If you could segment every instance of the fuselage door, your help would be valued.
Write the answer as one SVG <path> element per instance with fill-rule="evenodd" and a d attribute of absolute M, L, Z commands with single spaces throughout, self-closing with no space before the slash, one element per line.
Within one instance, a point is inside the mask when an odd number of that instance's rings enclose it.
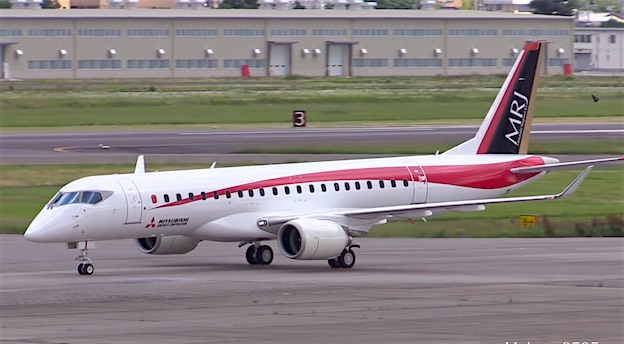
<path fill-rule="evenodd" d="M 142 202 L 140 194 L 138 189 L 132 180 L 118 180 L 118 182 L 122 188 L 126 196 L 127 210 L 126 220 L 125 224 L 131 224 L 140 223 L 142 218 Z"/>
<path fill-rule="evenodd" d="M 414 194 L 412 202 L 413 204 L 420 203 L 426 203 L 427 199 L 428 190 L 427 179 L 425 174 L 421 166 L 416 161 L 410 161 L 405 163 L 412 178 L 412 182 L 414 186 Z"/>

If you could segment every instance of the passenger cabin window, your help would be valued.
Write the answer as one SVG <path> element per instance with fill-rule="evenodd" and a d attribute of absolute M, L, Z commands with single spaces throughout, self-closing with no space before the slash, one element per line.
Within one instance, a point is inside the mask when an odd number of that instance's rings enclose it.
<path fill-rule="evenodd" d="M 408 188 L 409 184 L 407 179 L 403 179 L 403 184 L 406 188 L 407 186 Z"/>
<path fill-rule="evenodd" d="M 190 201 L 194 201 L 195 200 L 194 195 L 193 193 L 189 193 L 189 199 Z"/>
<path fill-rule="evenodd" d="M 151 198 L 152 203 L 155 204 L 157 203 L 157 197 L 156 195 L 152 195 Z"/>
<path fill-rule="evenodd" d="M 339 191 L 340 189 L 340 187 L 338 183 L 334 183 L 334 187 L 335 191 Z"/>
<path fill-rule="evenodd" d="M 309 187 L 310 193 L 314 193 L 315 190 L 314 185 L 310 184 Z"/>
<path fill-rule="evenodd" d="M 253 189 L 249 189 L 248 191 L 249 197 L 254 197 L 254 193 Z"/>
<path fill-rule="evenodd" d="M 168 194 L 165 194 L 164 197 L 164 201 L 168 203 L 169 201 L 170 203 L 170 199 Z"/>
<path fill-rule="evenodd" d="M 231 192 L 230 191 L 227 191 L 225 192 L 226 198 L 231 198 Z"/>
<path fill-rule="evenodd" d="M 302 189 L 300 185 L 297 185 L 296 187 L 297 193 L 301 194 L 302 193 Z"/>
<path fill-rule="evenodd" d="M 391 185 L 394 189 L 397 185 L 395 180 L 391 180 Z"/>
<path fill-rule="evenodd" d="M 262 187 L 261 189 L 259 189 L 260 196 L 265 196 L 265 191 Z"/>
<path fill-rule="evenodd" d="M 276 195 L 277 197 L 278 193 L 278 189 L 275 187 L 272 188 L 273 195 Z"/>
<path fill-rule="evenodd" d="M 380 180 L 379 183 L 380 188 L 384 188 L 384 181 L 382 180 Z"/>
<path fill-rule="evenodd" d="M 350 184 L 347 182 L 344 183 L 345 190 L 349 191 L 350 189 Z"/>
<path fill-rule="evenodd" d="M 290 190 L 288 186 L 286 186 L 285 185 L 284 190 L 287 195 L 290 194 Z"/>
<path fill-rule="evenodd" d="M 74 192 L 63 192 L 58 194 L 49 205 L 55 206 L 59 206 L 69 204 L 76 204 L 80 203 L 85 204 L 96 204 L 103 200 L 102 194 L 97 191 L 78 191 Z"/>
<path fill-rule="evenodd" d="M 322 192 L 326 192 L 327 190 L 326 186 L 325 184 L 321 184 L 321 188 Z"/>
<path fill-rule="evenodd" d="M 243 191 L 242 190 L 238 190 L 237 193 L 240 199 L 241 198 L 243 197 Z"/>
<path fill-rule="evenodd" d="M 206 200 L 207 198 L 207 196 L 205 192 L 201 192 L 201 198 L 202 200 Z"/>
<path fill-rule="evenodd" d="M 182 199 L 182 198 L 181 194 L 177 193 L 176 196 L 177 201 L 181 201 Z"/>
<path fill-rule="evenodd" d="M 367 185 L 368 189 L 372 189 L 372 182 L 371 181 L 367 181 Z"/>
<path fill-rule="evenodd" d="M 214 191 L 213 193 L 213 197 L 214 199 L 218 199 L 219 198 L 219 194 L 218 191 Z"/>
<path fill-rule="evenodd" d="M 356 180 L 355 184 L 355 188 L 356 190 L 360 190 L 361 186 L 359 181 L 358 183 Z"/>

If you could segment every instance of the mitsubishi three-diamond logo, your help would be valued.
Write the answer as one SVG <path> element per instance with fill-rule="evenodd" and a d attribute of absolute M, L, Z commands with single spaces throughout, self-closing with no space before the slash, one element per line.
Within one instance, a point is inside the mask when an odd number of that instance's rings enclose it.
<path fill-rule="evenodd" d="M 149 228 L 152 227 L 152 228 L 156 227 L 155 224 L 155 219 L 156 218 L 152 217 L 151 222 L 145 226 L 145 228 Z"/>

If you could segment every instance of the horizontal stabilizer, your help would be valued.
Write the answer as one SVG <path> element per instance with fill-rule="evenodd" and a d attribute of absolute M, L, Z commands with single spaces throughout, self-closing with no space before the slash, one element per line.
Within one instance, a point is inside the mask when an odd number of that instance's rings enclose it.
<path fill-rule="evenodd" d="M 537 166 L 525 167 L 520 167 L 509 169 L 513 173 L 519 174 L 530 173 L 536 173 L 558 169 L 574 167 L 599 164 L 620 161 L 624 161 L 624 157 L 618 157 L 614 158 L 609 158 L 589 160 L 579 161 L 560 163 L 541 165 Z"/>

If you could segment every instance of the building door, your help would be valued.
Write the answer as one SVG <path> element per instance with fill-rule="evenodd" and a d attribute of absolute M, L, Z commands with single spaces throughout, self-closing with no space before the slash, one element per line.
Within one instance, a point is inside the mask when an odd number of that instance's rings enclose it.
<path fill-rule="evenodd" d="M 274 44 L 269 47 L 270 51 L 269 56 L 269 76 L 286 76 L 289 74 L 290 66 L 290 45 L 286 44 Z"/>
<path fill-rule="evenodd" d="M 127 208 L 127 213 L 126 220 L 125 224 L 132 224 L 141 222 L 142 214 L 142 203 L 139 191 L 135 184 L 130 180 L 118 180 L 118 182 L 122 188 L 124 192 L 126 198 Z"/>
<path fill-rule="evenodd" d="M 347 76 L 347 65 L 346 60 L 348 56 L 347 48 L 350 48 L 350 45 L 334 44 L 328 44 L 327 67 L 327 76 Z"/>
<path fill-rule="evenodd" d="M 575 59 L 574 64 L 576 69 L 583 70 L 587 70 L 592 69 L 591 62 L 591 52 L 586 52 L 588 53 L 575 53 Z"/>

